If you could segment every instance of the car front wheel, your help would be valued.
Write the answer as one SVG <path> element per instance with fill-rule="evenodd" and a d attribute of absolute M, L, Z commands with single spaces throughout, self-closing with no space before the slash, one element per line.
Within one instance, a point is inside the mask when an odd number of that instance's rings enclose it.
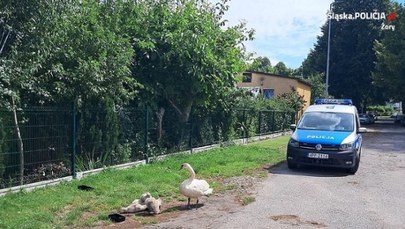
<path fill-rule="evenodd" d="M 354 175 L 357 171 L 359 167 L 360 161 L 360 152 L 357 156 L 356 160 L 355 161 L 355 165 L 351 168 L 347 169 L 347 172 L 350 174 Z"/>
<path fill-rule="evenodd" d="M 297 168 L 297 164 L 296 163 L 288 162 L 287 161 L 288 168 L 291 169 L 296 169 Z"/>

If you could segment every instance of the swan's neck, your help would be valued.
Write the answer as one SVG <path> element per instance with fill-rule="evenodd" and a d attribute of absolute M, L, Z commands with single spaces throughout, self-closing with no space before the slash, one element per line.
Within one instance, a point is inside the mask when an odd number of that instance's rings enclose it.
<path fill-rule="evenodd" d="M 190 167 L 187 167 L 187 169 L 189 173 L 190 177 L 189 175 L 189 179 L 195 179 L 195 174 L 194 170 Z"/>

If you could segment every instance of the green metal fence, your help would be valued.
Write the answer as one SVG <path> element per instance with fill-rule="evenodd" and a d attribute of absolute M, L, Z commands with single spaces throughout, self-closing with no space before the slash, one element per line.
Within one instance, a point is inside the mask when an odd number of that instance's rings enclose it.
<path fill-rule="evenodd" d="M 107 166 L 116 165 L 150 158 L 155 156 L 184 151 L 203 146 L 227 142 L 232 140 L 275 133 L 289 128 L 290 123 L 294 123 L 295 113 L 279 111 L 257 111 L 245 109 L 236 109 L 227 113 L 218 112 L 214 115 L 209 115 L 202 111 L 194 111 L 187 122 L 181 122 L 175 110 L 168 109 L 163 113 L 147 107 L 141 109 L 127 108 L 116 109 L 110 108 L 95 108 L 78 110 L 74 107 L 66 108 L 37 108 L 33 107 L 17 111 L 18 125 L 21 135 L 21 139 L 16 136 L 16 126 L 13 122 L 11 112 L 6 110 L 0 110 L 0 189 L 46 180 L 70 176 L 75 177 L 77 171 L 86 171 Z M 18 147 L 18 141 L 22 140 L 23 148 Z"/>

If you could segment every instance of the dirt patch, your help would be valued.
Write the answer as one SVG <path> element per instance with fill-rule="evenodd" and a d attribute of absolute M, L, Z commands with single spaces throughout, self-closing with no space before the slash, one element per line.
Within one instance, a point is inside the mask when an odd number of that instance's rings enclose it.
<path fill-rule="evenodd" d="M 106 225 L 98 225 L 87 229 L 94 229 L 121 228 L 125 229 L 134 228 L 174 228 L 178 229 L 183 228 L 192 228 L 196 226 L 196 222 L 198 219 L 198 228 L 209 227 L 212 219 L 224 215 L 230 214 L 237 211 L 254 200 L 254 196 L 256 193 L 256 185 L 263 179 L 252 176 L 241 176 L 239 177 L 234 177 L 221 180 L 216 180 L 215 182 L 220 183 L 221 190 L 215 190 L 212 196 L 200 198 L 199 204 L 192 203 L 191 210 L 187 206 L 187 202 L 174 200 L 172 201 L 163 201 L 163 209 L 161 213 L 157 215 L 151 215 L 146 212 L 142 212 L 134 214 L 124 214 L 127 219 L 123 222 Z M 181 222 L 182 227 L 178 227 L 179 223 L 177 222 Z"/>
<path fill-rule="evenodd" d="M 299 216 L 293 215 L 277 215 L 275 216 L 271 216 L 271 218 L 275 221 L 280 221 L 281 223 L 288 224 L 294 226 L 298 226 L 309 225 L 313 226 L 317 228 L 323 228 L 327 226 L 323 224 L 315 221 L 305 220 L 301 219 Z"/>

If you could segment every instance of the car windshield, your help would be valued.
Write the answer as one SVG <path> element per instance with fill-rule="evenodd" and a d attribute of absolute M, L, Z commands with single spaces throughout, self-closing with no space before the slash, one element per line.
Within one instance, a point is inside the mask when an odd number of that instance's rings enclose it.
<path fill-rule="evenodd" d="M 320 112 L 309 112 L 305 113 L 298 124 L 297 128 L 301 129 L 316 130 L 335 131 L 339 131 L 352 132 L 354 129 L 354 118 L 353 114 L 347 113 L 342 113 Z"/>

